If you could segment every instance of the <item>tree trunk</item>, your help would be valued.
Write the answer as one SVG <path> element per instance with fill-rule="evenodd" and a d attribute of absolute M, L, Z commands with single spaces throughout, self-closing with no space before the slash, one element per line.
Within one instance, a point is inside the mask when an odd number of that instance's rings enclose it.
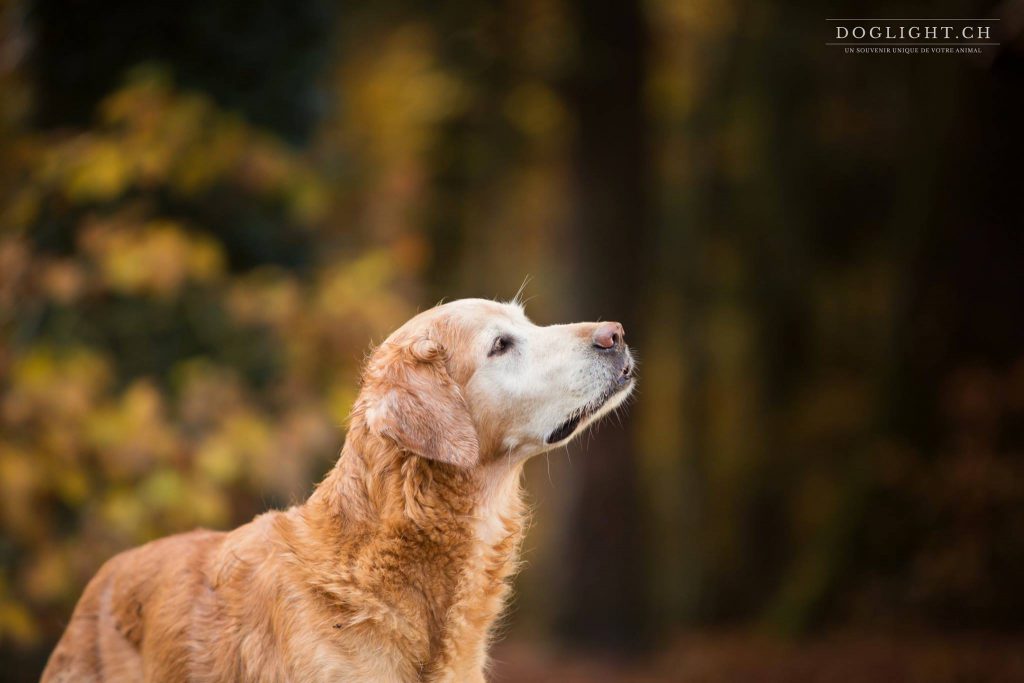
<path fill-rule="evenodd" d="M 636 0 L 585 4 L 580 0 L 572 4 L 578 36 L 578 67 L 566 86 L 567 99 L 576 126 L 572 152 L 573 196 L 570 222 L 563 248 L 566 254 L 570 317 L 581 320 L 620 320 L 627 330 L 627 341 L 640 348 L 641 286 L 649 231 L 648 158 L 643 100 L 647 38 L 641 6 Z M 613 419 L 600 427 L 598 437 L 581 439 L 572 460 L 578 486 L 567 522 L 564 601 L 559 608 L 558 629 L 565 638 L 582 645 L 624 647 L 639 644 L 646 608 L 643 538 L 638 502 L 635 442 L 630 419 L 619 424 Z"/>

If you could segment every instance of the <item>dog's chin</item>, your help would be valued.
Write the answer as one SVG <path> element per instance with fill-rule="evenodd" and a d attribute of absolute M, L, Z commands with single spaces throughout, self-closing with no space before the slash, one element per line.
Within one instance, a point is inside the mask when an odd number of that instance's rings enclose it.
<path fill-rule="evenodd" d="M 568 442 L 575 435 L 581 433 L 590 425 L 599 420 L 622 404 L 629 395 L 635 385 L 635 378 L 630 374 L 618 376 L 598 398 L 573 412 L 562 422 L 549 433 L 545 440 L 547 446 L 557 446 Z"/>

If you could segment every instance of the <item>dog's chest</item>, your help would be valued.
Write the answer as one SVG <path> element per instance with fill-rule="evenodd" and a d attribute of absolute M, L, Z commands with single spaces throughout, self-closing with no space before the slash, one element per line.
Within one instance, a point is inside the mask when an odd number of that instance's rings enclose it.
<path fill-rule="evenodd" d="M 491 629 L 504 608 L 509 589 L 508 581 L 517 566 L 517 552 L 524 530 L 517 497 L 514 505 L 494 509 L 494 516 L 480 516 L 473 526 L 473 547 L 462 569 L 457 591 L 440 630 L 440 642 L 432 648 L 432 655 L 426 671 L 434 673 L 426 680 L 477 680 L 485 666 Z"/>
<path fill-rule="evenodd" d="M 343 560 L 341 573 L 330 572 L 320 594 L 332 596 L 324 602 L 324 629 L 315 629 L 319 640 L 301 659 L 318 662 L 318 671 L 343 672 L 342 679 L 366 680 L 481 681 L 491 627 L 500 614 L 509 590 L 507 582 L 516 568 L 516 555 L 523 530 L 522 509 L 517 480 L 510 478 L 485 498 L 489 505 L 472 507 L 434 497 L 446 488 L 436 483 L 405 487 L 418 495 L 407 498 L 403 507 L 406 513 L 390 516 L 364 543 L 348 545 L 354 551 Z"/>
<path fill-rule="evenodd" d="M 474 681 L 484 668 L 491 627 L 501 612 L 508 592 L 507 580 L 515 568 L 514 554 L 521 532 L 521 524 L 509 524 L 504 534 L 487 545 L 476 539 L 460 553 L 450 557 L 451 563 L 446 567 L 425 551 L 422 543 L 416 543 L 420 560 L 432 559 L 417 571 L 404 561 L 402 574 L 391 575 L 391 567 L 383 563 L 376 566 L 386 569 L 376 577 L 394 587 L 401 580 L 408 590 L 396 602 L 386 601 L 369 610 L 370 601 L 361 601 L 363 609 L 359 614 L 345 614 L 353 621 L 339 622 L 320 638 L 304 643 L 304 654 L 294 662 L 297 669 L 309 665 L 296 680 L 385 680 Z M 391 557 L 403 556 L 399 548 L 386 552 Z M 381 595 L 379 586 L 367 587 L 373 595 Z"/>

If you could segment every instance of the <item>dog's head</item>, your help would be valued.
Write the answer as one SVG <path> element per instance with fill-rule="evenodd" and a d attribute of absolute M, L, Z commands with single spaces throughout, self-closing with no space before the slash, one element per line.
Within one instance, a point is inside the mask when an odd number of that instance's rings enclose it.
<path fill-rule="evenodd" d="M 466 467 L 504 457 L 518 460 L 563 444 L 624 401 L 634 387 L 634 361 L 625 343 L 623 327 L 615 322 L 536 326 L 526 317 L 521 306 L 476 299 L 450 302 L 419 314 L 393 333 L 372 355 L 365 370 L 356 414 L 362 415 L 368 430 L 406 451 L 427 458 Z"/>

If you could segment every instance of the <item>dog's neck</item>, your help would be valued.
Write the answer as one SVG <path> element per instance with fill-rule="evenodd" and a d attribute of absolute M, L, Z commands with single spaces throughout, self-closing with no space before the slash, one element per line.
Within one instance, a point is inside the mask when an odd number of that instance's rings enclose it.
<path fill-rule="evenodd" d="M 423 660 L 424 671 L 464 660 L 478 664 L 485 655 L 490 628 L 500 613 L 508 590 L 507 582 L 516 569 L 518 551 L 523 532 L 525 512 L 520 489 L 522 464 L 496 458 L 491 464 L 475 468 L 459 468 L 405 453 L 389 442 L 368 433 L 361 421 L 353 421 L 340 459 L 301 510 L 307 537 L 314 544 L 333 548 L 333 552 L 315 554 L 334 564 L 336 571 L 318 567 L 316 575 L 328 577 L 334 587 L 343 582 L 352 563 L 374 565 L 382 584 L 408 587 L 408 591 L 397 590 L 386 609 L 407 610 L 410 603 L 420 607 L 411 613 L 390 614 L 409 626 L 409 633 L 429 633 L 424 643 L 409 642 L 410 655 Z M 344 601 L 343 585 L 336 597 Z"/>
<path fill-rule="evenodd" d="M 469 468 L 435 462 L 403 452 L 388 440 L 369 434 L 361 422 L 352 423 L 349 437 L 335 466 L 316 489 L 306 506 L 352 526 L 372 527 L 403 522 L 423 527 L 485 521 L 490 517 L 521 516 L 520 482 L 523 460 L 511 461 L 500 458 L 488 459 L 490 464 Z"/>

